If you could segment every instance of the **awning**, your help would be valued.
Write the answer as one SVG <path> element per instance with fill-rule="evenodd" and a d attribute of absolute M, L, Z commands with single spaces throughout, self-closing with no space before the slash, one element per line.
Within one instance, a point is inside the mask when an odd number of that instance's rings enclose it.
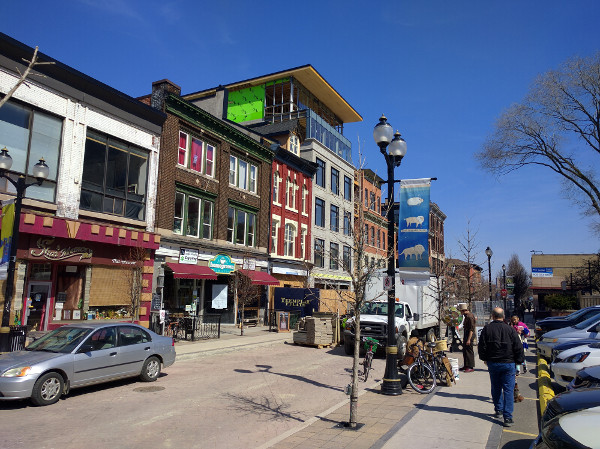
<path fill-rule="evenodd" d="M 266 272 L 260 271 L 240 269 L 239 272 L 250 278 L 252 284 L 259 285 L 268 285 L 279 286 L 280 284 L 279 280 L 278 280 Z"/>
<path fill-rule="evenodd" d="M 210 267 L 189 264 L 171 263 L 167 263 L 167 265 L 174 273 L 174 278 L 187 279 L 206 279 L 217 280 L 217 275 Z"/>

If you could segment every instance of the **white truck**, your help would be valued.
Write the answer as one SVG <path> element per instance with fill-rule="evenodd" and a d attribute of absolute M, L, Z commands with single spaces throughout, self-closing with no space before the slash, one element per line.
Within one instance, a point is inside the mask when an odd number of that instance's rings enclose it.
<path fill-rule="evenodd" d="M 404 285 L 401 280 L 400 275 L 396 272 L 395 289 L 395 326 L 396 344 L 398 348 L 398 357 L 401 361 L 405 354 L 407 342 L 412 330 L 417 329 L 420 336 L 429 341 L 434 341 L 439 337 L 438 333 L 439 325 L 437 301 L 433 286 L 434 278 L 430 278 L 428 285 L 423 286 L 411 285 Z M 378 271 L 370 280 L 366 288 L 365 297 L 365 303 L 361 309 L 360 323 L 361 331 L 361 337 L 372 337 L 380 341 L 382 346 L 387 346 L 387 292 L 384 288 L 385 271 Z M 346 354 L 351 355 L 354 349 L 354 317 L 347 320 L 344 332 L 344 345 Z"/>

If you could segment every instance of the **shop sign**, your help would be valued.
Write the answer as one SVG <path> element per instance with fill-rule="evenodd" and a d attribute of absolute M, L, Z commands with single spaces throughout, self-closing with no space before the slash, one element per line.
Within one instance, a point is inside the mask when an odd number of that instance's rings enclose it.
<path fill-rule="evenodd" d="M 31 256 L 36 257 L 42 257 L 49 260 L 56 261 L 65 260 L 74 257 L 79 257 L 79 261 L 86 259 L 91 260 L 93 253 L 92 249 L 85 247 L 78 247 L 62 246 L 58 243 L 54 245 L 54 239 L 43 238 L 39 238 L 36 244 L 38 249 L 31 249 L 30 252 Z"/>
<path fill-rule="evenodd" d="M 540 267 L 532 267 L 532 277 L 553 277 L 553 268 L 545 267 L 544 268 Z"/>
<path fill-rule="evenodd" d="M 180 249 L 179 263 L 186 264 L 191 264 L 196 265 L 198 261 L 198 256 L 199 252 L 197 249 L 181 248 Z"/>
<path fill-rule="evenodd" d="M 229 274 L 235 270 L 235 265 L 229 256 L 224 254 L 219 254 L 209 261 L 208 265 L 215 273 L 220 274 Z"/>

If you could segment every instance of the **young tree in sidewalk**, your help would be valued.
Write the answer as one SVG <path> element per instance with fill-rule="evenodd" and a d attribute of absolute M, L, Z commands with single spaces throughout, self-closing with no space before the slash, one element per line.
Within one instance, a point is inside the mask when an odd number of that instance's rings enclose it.
<path fill-rule="evenodd" d="M 531 282 L 530 281 L 530 277 L 527 271 L 520 261 L 517 254 L 513 254 L 509 260 L 506 271 L 507 275 L 512 277 L 514 285 L 513 289 L 514 301 L 514 309 L 522 319 L 524 310 L 524 301 L 529 295 Z"/>
<path fill-rule="evenodd" d="M 236 303 L 240 312 L 240 335 L 244 336 L 244 331 L 245 307 L 259 302 L 263 292 L 262 286 L 253 284 L 250 278 L 242 273 L 237 269 L 230 278 L 229 287 L 234 293 Z"/>
<path fill-rule="evenodd" d="M 135 246 L 137 247 L 132 247 L 128 250 L 126 258 L 122 260 L 124 270 L 126 270 L 126 280 L 130 302 L 127 307 L 131 317 L 131 321 L 133 322 L 139 318 L 139 312 L 141 296 L 143 285 L 143 269 L 145 260 L 149 257 L 146 250 L 144 248 Z"/>
<path fill-rule="evenodd" d="M 471 303 L 478 297 L 481 292 L 480 291 L 481 282 L 475 278 L 476 275 L 474 267 L 479 266 L 477 263 L 479 244 L 476 239 L 478 232 L 473 230 L 472 231 L 470 219 L 469 219 L 464 233 L 458 241 L 459 252 L 460 252 L 466 265 L 464 274 L 466 283 L 466 288 L 462 289 L 459 299 L 469 305 L 469 309 L 471 310 Z"/>

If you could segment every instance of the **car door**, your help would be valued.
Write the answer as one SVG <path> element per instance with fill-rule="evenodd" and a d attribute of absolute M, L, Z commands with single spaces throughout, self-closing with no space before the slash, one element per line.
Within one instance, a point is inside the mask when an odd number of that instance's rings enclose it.
<path fill-rule="evenodd" d="M 82 345 L 74 357 L 73 376 L 71 382 L 71 386 L 76 386 L 107 381 L 119 377 L 119 349 L 117 346 L 117 331 L 116 326 L 110 326 L 101 328 L 92 333 Z"/>
<path fill-rule="evenodd" d="M 118 340 L 120 364 L 120 372 L 124 375 L 136 375 L 141 373 L 142 366 L 147 357 L 152 353 L 153 342 L 149 333 L 135 326 L 125 326 L 118 326 Z"/>

